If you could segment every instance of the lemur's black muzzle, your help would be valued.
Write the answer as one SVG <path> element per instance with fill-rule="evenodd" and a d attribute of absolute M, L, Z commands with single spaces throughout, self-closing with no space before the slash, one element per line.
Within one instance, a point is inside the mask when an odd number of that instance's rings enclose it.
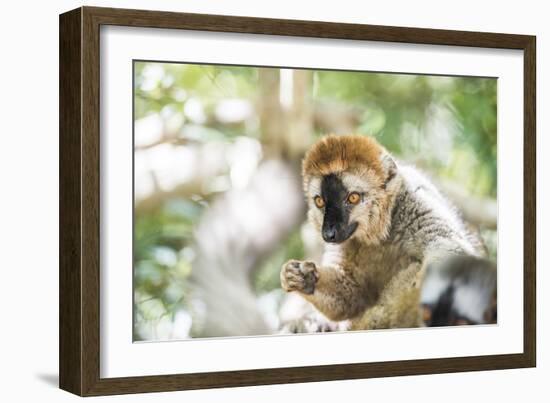
<path fill-rule="evenodd" d="M 336 243 L 340 243 L 348 239 L 353 233 L 357 227 L 357 223 L 349 223 L 351 207 L 345 204 L 348 192 L 340 179 L 335 174 L 331 174 L 324 177 L 321 186 L 322 195 L 326 205 L 324 215 L 322 229 L 322 236 L 325 242 Z"/>
<path fill-rule="evenodd" d="M 339 243 L 343 242 L 349 238 L 354 233 L 356 229 L 358 224 L 356 222 L 349 224 L 341 225 L 337 225 L 327 224 L 327 220 L 324 220 L 322 230 L 322 236 L 325 242 L 334 243 Z"/>

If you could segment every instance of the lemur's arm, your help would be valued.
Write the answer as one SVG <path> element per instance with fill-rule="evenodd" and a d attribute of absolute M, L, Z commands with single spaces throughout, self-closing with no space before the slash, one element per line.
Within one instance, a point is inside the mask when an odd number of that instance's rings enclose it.
<path fill-rule="evenodd" d="M 284 291 L 298 291 L 323 314 L 331 320 L 340 321 L 352 318 L 364 310 L 367 302 L 360 286 L 344 269 L 336 267 L 327 267 L 317 266 L 312 262 L 303 262 L 292 260 L 284 265 L 281 271 L 281 283 Z"/>

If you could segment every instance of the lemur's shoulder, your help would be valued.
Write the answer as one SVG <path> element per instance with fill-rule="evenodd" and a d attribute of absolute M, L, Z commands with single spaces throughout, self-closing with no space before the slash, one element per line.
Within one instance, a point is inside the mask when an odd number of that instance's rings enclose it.
<path fill-rule="evenodd" d="M 392 216 L 392 233 L 399 238 L 412 239 L 417 243 L 437 237 L 447 237 L 459 242 L 465 251 L 474 255 L 482 255 L 484 251 L 484 246 L 478 234 L 470 228 L 452 202 L 447 199 L 428 176 L 413 166 L 399 162 L 399 172 L 403 179 L 401 191 L 397 195 Z"/>

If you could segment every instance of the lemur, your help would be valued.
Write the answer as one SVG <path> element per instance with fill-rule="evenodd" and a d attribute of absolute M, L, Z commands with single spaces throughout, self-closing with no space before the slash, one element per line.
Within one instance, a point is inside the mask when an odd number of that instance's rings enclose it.
<path fill-rule="evenodd" d="M 456 210 L 424 175 L 414 168 L 397 161 L 372 137 L 353 135 L 329 136 L 322 137 L 307 153 L 302 163 L 303 186 L 308 205 L 308 218 L 324 240 L 325 248 L 321 263 L 292 260 L 283 265 L 280 275 L 282 288 L 288 292 L 297 291 L 329 320 L 346 324 L 347 329 L 352 330 L 485 323 L 494 323 L 496 319 L 496 265 L 487 259 L 486 250 L 478 234 L 469 229 Z"/>

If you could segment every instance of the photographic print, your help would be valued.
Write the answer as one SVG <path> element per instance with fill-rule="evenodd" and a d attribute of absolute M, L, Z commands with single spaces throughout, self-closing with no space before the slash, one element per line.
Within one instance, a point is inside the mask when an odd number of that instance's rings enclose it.
<path fill-rule="evenodd" d="M 216 337 L 233 337 L 447 326 L 496 324 L 497 234 L 497 78 L 197 64 L 134 60 L 133 65 L 134 150 L 133 341 L 153 341 Z"/>

